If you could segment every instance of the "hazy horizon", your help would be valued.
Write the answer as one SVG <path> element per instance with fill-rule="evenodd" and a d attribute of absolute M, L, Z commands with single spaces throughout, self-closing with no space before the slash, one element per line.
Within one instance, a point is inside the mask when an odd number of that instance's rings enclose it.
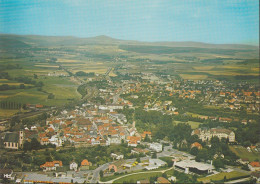
<path fill-rule="evenodd" d="M 213 44 L 242 44 L 259 46 L 259 1 L 238 0 L 218 1 L 217 0 L 207 1 L 202 0 L 196 1 L 160 1 L 156 0 L 146 1 L 102 1 L 83 1 L 79 0 L 75 1 L 68 0 L 62 1 L 44 1 L 40 0 L 31 2 L 25 1 L 0 1 L 0 33 L 6 34 L 29 35 L 52 36 L 72 36 L 82 38 L 86 38 L 104 35 L 114 38 L 124 40 L 132 40 L 150 42 L 199 42 Z"/>

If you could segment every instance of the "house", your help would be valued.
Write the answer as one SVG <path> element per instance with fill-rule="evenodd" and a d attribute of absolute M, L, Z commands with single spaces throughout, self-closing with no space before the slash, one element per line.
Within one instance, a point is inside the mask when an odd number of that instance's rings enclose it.
<path fill-rule="evenodd" d="M 14 177 L 13 170 L 9 169 L 0 169 L 0 178 L 5 179 L 3 178 L 7 179 L 14 180 Z"/>
<path fill-rule="evenodd" d="M 255 162 L 250 162 L 248 165 L 249 169 L 252 171 L 260 171 L 260 162 L 254 161 Z"/>
<path fill-rule="evenodd" d="M 193 142 L 195 143 L 191 144 L 191 148 L 196 147 L 199 149 L 202 149 L 202 145 L 199 143 L 197 142 Z"/>
<path fill-rule="evenodd" d="M 24 136 L 24 132 L 23 131 L 19 131 L 19 133 L 15 132 L 8 132 L 5 134 L 3 142 L 4 142 L 4 148 L 9 149 L 19 149 L 23 147 Z"/>
<path fill-rule="evenodd" d="M 140 142 L 141 141 L 141 137 L 132 136 L 128 136 L 127 138 L 128 146 L 136 147 Z"/>
<path fill-rule="evenodd" d="M 43 169 L 43 171 L 53 171 L 57 170 L 58 167 L 62 167 L 63 166 L 62 161 L 55 161 L 51 162 L 47 162 L 39 167 Z"/>
<path fill-rule="evenodd" d="M 71 164 L 70 162 L 70 170 L 72 170 L 77 171 L 78 165 L 76 162 L 72 162 Z"/>
<path fill-rule="evenodd" d="M 113 164 L 110 164 L 108 169 L 110 173 L 111 172 L 120 172 L 118 171 L 122 170 L 123 165 L 125 164 L 125 160 L 121 159 L 117 161 L 112 163 Z"/>
<path fill-rule="evenodd" d="M 92 163 L 90 162 L 86 159 L 84 159 L 81 163 L 80 170 L 89 170 L 90 166 L 92 166 Z"/>
<path fill-rule="evenodd" d="M 118 155 L 114 153 L 111 153 L 111 157 L 114 159 L 119 160 L 124 158 L 124 155 Z"/>
<path fill-rule="evenodd" d="M 149 131 L 144 131 L 143 134 L 141 134 L 142 139 L 145 139 L 146 135 L 150 140 L 151 138 L 151 132 Z"/>
<path fill-rule="evenodd" d="M 41 139 L 40 144 L 42 145 L 46 145 L 50 144 L 50 142 L 48 138 L 46 137 L 42 138 Z"/>
<path fill-rule="evenodd" d="M 162 144 L 158 143 L 151 143 L 149 147 L 151 149 L 157 152 L 161 152 L 162 150 Z"/>
<path fill-rule="evenodd" d="M 170 184 L 171 182 L 170 183 L 168 179 L 167 181 L 167 179 L 162 177 L 158 177 L 157 179 L 157 183 L 162 184 Z"/>

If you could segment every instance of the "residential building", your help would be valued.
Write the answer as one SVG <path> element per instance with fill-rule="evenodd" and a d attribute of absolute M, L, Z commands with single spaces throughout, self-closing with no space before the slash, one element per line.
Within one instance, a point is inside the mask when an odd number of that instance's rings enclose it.
<path fill-rule="evenodd" d="M 90 162 L 86 159 L 84 159 L 81 163 L 80 170 L 89 170 L 90 166 L 92 166 L 92 163 Z"/>
<path fill-rule="evenodd" d="M 77 171 L 78 167 L 78 164 L 76 162 L 72 162 L 71 164 L 70 162 L 70 170 L 72 170 Z"/>
<path fill-rule="evenodd" d="M 149 148 L 157 152 L 161 152 L 162 150 L 162 144 L 158 143 L 151 143 Z"/>
<path fill-rule="evenodd" d="M 55 161 L 51 162 L 47 162 L 39 167 L 43 169 L 43 171 L 53 171 L 57 170 L 58 167 L 62 167 L 63 166 L 62 161 Z"/>
<path fill-rule="evenodd" d="M 235 142 L 235 133 L 232 131 L 227 129 L 219 128 L 214 128 L 210 129 L 204 128 L 200 128 L 195 130 L 192 132 L 192 135 L 198 135 L 199 139 L 201 139 L 203 141 L 207 141 L 211 140 L 211 138 L 215 136 L 219 138 L 220 139 L 225 138 L 229 140 L 229 142 Z"/>

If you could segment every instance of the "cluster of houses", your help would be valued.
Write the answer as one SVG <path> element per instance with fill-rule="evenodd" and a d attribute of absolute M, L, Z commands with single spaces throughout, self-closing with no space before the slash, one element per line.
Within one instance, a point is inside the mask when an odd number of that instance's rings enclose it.
<path fill-rule="evenodd" d="M 198 81 L 189 80 L 185 80 L 181 82 L 175 79 L 171 79 L 168 75 L 169 80 L 163 80 L 159 78 L 160 80 L 151 81 L 150 78 L 154 78 L 152 74 L 147 74 L 141 73 L 138 77 L 143 77 L 143 81 L 141 82 L 136 81 L 135 83 L 131 82 L 125 82 L 124 86 L 124 90 L 122 94 L 127 94 L 131 95 L 127 98 L 131 101 L 131 99 L 137 99 L 145 93 L 160 94 L 164 96 L 171 96 L 176 95 L 180 98 L 185 99 L 197 99 L 201 103 L 205 105 L 223 108 L 223 109 L 227 108 L 233 110 L 240 110 L 242 106 L 248 113 L 255 113 L 260 112 L 260 92 L 258 88 L 252 85 L 249 89 L 247 85 L 242 83 L 236 86 L 226 81 L 196 80 Z M 172 103 L 172 101 L 161 101 L 159 98 L 154 101 L 149 99 L 149 96 L 145 96 L 148 98 L 145 102 L 143 108 L 145 110 L 153 110 L 175 115 L 179 115 L 178 109 Z M 209 119 L 221 122 L 230 122 L 234 121 L 241 122 L 245 124 L 254 120 L 248 119 L 249 120 L 235 118 L 233 119 L 229 117 L 205 116 L 199 116 L 199 118 L 204 119 Z M 134 76 L 138 76 L 136 73 Z"/>
<path fill-rule="evenodd" d="M 46 162 L 40 166 L 41 169 L 46 172 L 49 171 L 57 171 L 58 169 L 63 167 L 63 165 L 62 161 L 53 161 L 51 162 Z M 75 161 L 71 162 L 69 168 L 70 166 L 70 170 L 78 171 L 79 170 L 83 171 L 85 170 L 89 170 L 92 165 L 93 164 L 86 159 L 82 160 L 82 161 L 80 165 L 80 168 L 79 166 Z"/>

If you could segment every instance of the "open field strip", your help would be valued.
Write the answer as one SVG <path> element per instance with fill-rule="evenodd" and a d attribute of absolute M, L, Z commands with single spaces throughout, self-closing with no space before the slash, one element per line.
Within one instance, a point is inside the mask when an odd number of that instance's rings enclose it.
<path fill-rule="evenodd" d="M 216 67 L 214 66 L 195 66 L 191 68 L 193 68 L 193 69 L 201 71 L 202 69 L 202 71 L 205 70 L 203 71 L 207 70 L 205 71 L 209 70 L 213 70 L 212 69 Z"/>
<path fill-rule="evenodd" d="M 17 109 L 0 109 L 0 117 L 3 118 L 9 117 L 14 115 L 15 114 L 21 110 Z"/>
<path fill-rule="evenodd" d="M 22 84 L 24 84 L 26 86 L 34 86 L 31 84 L 18 83 L 14 82 L 3 82 L 5 83 L 0 82 L 0 85 L 6 84 L 10 86 L 18 86 Z"/>
<path fill-rule="evenodd" d="M 37 67 L 50 68 L 59 68 L 59 66 L 51 65 L 33 65 Z"/>
<path fill-rule="evenodd" d="M 92 72 L 100 74 L 105 74 L 107 70 L 106 68 L 102 69 L 82 69 L 72 70 L 73 73 L 75 73 L 79 71 L 82 71 L 88 73 Z"/>
<path fill-rule="evenodd" d="M 184 74 L 180 74 L 180 75 L 183 79 L 192 80 L 197 80 L 195 79 L 200 80 L 206 79 L 209 77 L 206 75 L 198 75 Z"/>
<path fill-rule="evenodd" d="M 196 179 L 200 182 L 210 182 L 211 180 L 215 181 L 224 180 L 225 176 L 227 178 L 225 179 L 230 179 L 242 176 L 247 176 L 248 174 L 236 171 L 231 171 L 233 172 L 224 172 L 209 176 L 208 177 L 200 178 Z"/>
<path fill-rule="evenodd" d="M 57 62 L 66 63 L 74 63 L 81 62 L 81 60 L 77 60 L 69 59 L 58 58 Z"/>

